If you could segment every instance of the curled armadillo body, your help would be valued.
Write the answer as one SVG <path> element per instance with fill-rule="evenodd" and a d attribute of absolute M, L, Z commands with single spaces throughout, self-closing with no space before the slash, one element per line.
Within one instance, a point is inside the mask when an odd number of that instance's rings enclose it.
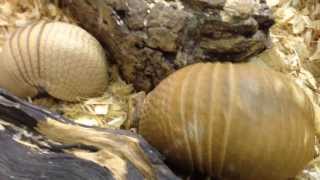
<path fill-rule="evenodd" d="M 184 68 L 174 73 L 160 83 L 146 98 L 143 106 L 141 119 L 139 125 L 139 131 L 148 141 L 165 155 L 169 163 L 183 170 L 195 171 L 223 179 L 256 180 L 283 180 L 294 176 L 313 158 L 314 152 L 313 106 L 304 92 L 286 77 L 279 73 L 247 63 L 236 64 L 226 63 L 198 63 Z"/>
<path fill-rule="evenodd" d="M 6 89 L 16 95 L 21 97 L 34 96 L 43 91 L 56 98 L 68 101 L 75 101 L 82 97 L 89 97 L 96 96 L 104 92 L 106 88 L 108 80 L 107 68 L 108 66 L 103 49 L 99 43 L 94 37 L 84 30 L 77 26 L 61 22 L 53 22 L 41 21 L 17 30 L 16 32 L 12 34 L 5 44 L 0 61 L 0 87 Z"/>

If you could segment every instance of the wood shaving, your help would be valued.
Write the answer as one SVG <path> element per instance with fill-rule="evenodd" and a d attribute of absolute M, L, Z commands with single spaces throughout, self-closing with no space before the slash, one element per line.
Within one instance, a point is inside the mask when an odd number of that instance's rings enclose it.
<path fill-rule="evenodd" d="M 53 20 L 74 23 L 75 21 L 70 17 L 65 14 L 59 9 L 57 5 L 48 0 L 0 0 L 0 46 L 2 46 L 5 41 L 8 37 L 10 33 L 14 32 L 17 28 L 25 26 L 30 23 L 44 19 L 47 20 Z"/>
<path fill-rule="evenodd" d="M 122 81 L 117 72 L 112 72 L 113 79 L 107 91 L 101 97 L 86 99 L 79 103 L 69 103 L 60 101 L 49 97 L 34 99 L 31 102 L 61 114 L 68 118 L 72 119 L 76 122 L 90 126 L 108 127 L 115 128 L 120 128 L 127 118 L 128 105 L 127 104 L 127 98 L 133 90 L 132 86 L 127 84 Z M 15 31 L 18 28 L 23 27 L 33 22 L 41 20 L 49 20 L 60 21 L 70 23 L 75 23 L 75 20 L 70 17 L 59 8 L 56 1 L 42 0 L 0 0 L 0 51 L 4 43 L 11 33 Z"/>
<path fill-rule="evenodd" d="M 273 43 L 272 49 L 276 52 L 280 53 L 278 60 L 284 62 L 286 70 L 281 69 L 289 76 L 294 79 L 297 84 L 301 86 L 309 97 L 310 97 L 314 104 L 316 116 L 316 123 L 315 121 L 318 137 L 320 134 L 320 110 L 320 92 L 319 88 L 320 74 L 320 14 L 320 0 L 287 0 L 283 1 L 271 0 L 267 0 L 270 5 L 271 3 L 276 20 L 276 24 L 271 28 L 271 35 Z M 320 177 L 320 165 L 318 156 L 314 161 L 310 162 L 307 168 L 296 177 L 296 179 L 303 180 L 318 180 Z M 318 149 L 320 141 L 316 140 L 317 144 L 315 148 Z"/>
<path fill-rule="evenodd" d="M 319 88 L 320 74 L 320 0 L 266 0 L 268 5 L 272 8 L 277 23 L 271 28 L 271 39 L 273 43 L 273 47 L 256 57 L 254 57 L 254 61 L 261 61 L 278 71 L 285 73 L 296 81 L 301 86 L 314 102 L 316 113 L 318 108 L 320 113 L 320 90 Z M 61 102 L 51 98 L 37 99 L 32 101 L 33 103 L 44 106 L 52 110 L 63 114 L 67 117 L 73 119 L 77 122 L 93 126 L 120 128 L 128 116 L 128 99 L 133 92 L 132 86 L 125 83 L 114 73 L 114 77 L 109 88 L 102 97 L 87 99 L 80 103 L 69 103 Z M 5 40 L 9 37 L 10 33 L 14 32 L 17 28 L 22 27 L 32 22 L 44 19 L 57 20 L 72 23 L 76 23 L 73 19 L 64 13 L 57 5 L 57 1 L 41 0 L 0 0 L 0 51 Z M 320 175 L 320 162 L 318 157 L 296 178 L 302 180 L 306 179 L 313 180 L 319 179 Z M 320 118 L 318 118 L 316 124 L 320 125 Z M 316 127 L 319 131 L 320 133 L 320 127 Z"/>

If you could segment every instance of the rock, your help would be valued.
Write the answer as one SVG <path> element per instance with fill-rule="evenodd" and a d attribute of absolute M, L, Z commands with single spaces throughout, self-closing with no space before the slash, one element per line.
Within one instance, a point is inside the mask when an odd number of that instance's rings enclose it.
<path fill-rule="evenodd" d="M 122 77 L 128 82 L 133 84 L 136 89 L 148 91 L 157 85 L 161 80 L 174 71 L 187 65 L 202 61 L 246 61 L 248 57 L 257 54 L 265 49 L 268 43 L 268 29 L 273 23 L 272 13 L 264 1 L 259 2 L 251 0 L 220 0 L 216 1 L 202 0 L 177 0 L 173 1 L 157 0 L 123 0 L 119 1 L 113 0 L 75 1 L 65 0 L 60 0 L 62 8 L 76 19 L 79 24 L 95 36 L 104 46 L 108 55 L 113 62 L 119 65 Z"/>

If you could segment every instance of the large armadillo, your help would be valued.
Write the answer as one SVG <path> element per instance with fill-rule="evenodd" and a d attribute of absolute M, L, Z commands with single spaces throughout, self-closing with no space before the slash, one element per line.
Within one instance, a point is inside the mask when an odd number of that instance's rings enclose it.
<path fill-rule="evenodd" d="M 160 83 L 146 98 L 143 105 L 139 128 L 139 132 L 155 147 L 166 156 L 167 162 L 181 170 L 192 172 L 198 172 L 221 179 L 254 180 L 284 180 L 294 176 L 314 157 L 314 130 L 313 126 L 314 114 L 312 103 L 304 91 L 288 78 L 280 73 L 248 63 L 198 63 L 184 68 L 172 74 Z"/>
<path fill-rule="evenodd" d="M 16 95 L 22 97 L 34 96 L 43 91 L 56 98 L 68 101 L 75 101 L 82 97 L 89 97 L 96 96 L 104 92 L 107 86 L 108 79 L 107 68 L 108 66 L 103 49 L 99 43 L 94 37 L 84 30 L 77 26 L 61 22 L 53 22 L 41 21 L 19 29 L 13 33 L 4 45 L 0 61 L 0 87 L 6 89 Z"/>

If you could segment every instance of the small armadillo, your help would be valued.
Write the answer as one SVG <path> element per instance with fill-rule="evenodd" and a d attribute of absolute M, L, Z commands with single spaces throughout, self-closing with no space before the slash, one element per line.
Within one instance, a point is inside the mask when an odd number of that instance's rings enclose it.
<path fill-rule="evenodd" d="M 0 87 L 6 89 L 10 92 L 20 97 L 32 97 L 43 91 L 56 98 L 68 101 L 76 101 L 80 98 L 91 97 L 99 95 L 105 91 L 108 81 L 108 75 L 107 70 L 108 66 L 103 49 L 97 40 L 91 35 L 80 27 L 66 23 L 60 22 L 56 22 L 40 21 L 19 29 L 9 37 L 4 46 L 0 61 Z"/>

